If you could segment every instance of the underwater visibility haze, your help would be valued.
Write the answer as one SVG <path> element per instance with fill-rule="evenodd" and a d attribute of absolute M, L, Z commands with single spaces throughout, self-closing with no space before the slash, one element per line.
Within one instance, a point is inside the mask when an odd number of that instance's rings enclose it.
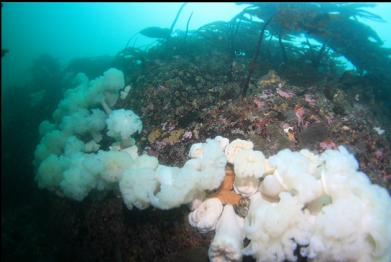
<path fill-rule="evenodd" d="M 173 3 L 5 3 L 1 4 L 2 24 L 2 261 L 323 261 L 391 262 L 391 30 L 391 3 L 251 3 Z"/>

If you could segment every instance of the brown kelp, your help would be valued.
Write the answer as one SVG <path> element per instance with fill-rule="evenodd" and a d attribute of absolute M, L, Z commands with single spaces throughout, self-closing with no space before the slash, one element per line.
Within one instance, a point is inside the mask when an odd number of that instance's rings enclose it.
<path fill-rule="evenodd" d="M 391 53 L 390 49 L 382 47 L 383 43 L 378 35 L 372 28 L 357 20 L 357 17 L 369 19 L 376 21 L 382 21 L 380 17 L 361 8 L 366 7 L 370 7 L 373 5 L 362 4 L 340 3 L 329 3 L 325 4 L 313 3 L 251 3 L 251 5 L 243 10 L 244 13 L 264 20 L 272 14 L 276 17 L 270 25 L 270 30 L 271 34 L 280 36 L 287 35 L 297 36 L 303 34 L 318 41 L 344 56 L 358 69 L 364 72 L 386 75 L 391 67 L 391 62 L 389 56 Z"/>
<path fill-rule="evenodd" d="M 254 54 L 253 58 L 249 66 L 249 68 L 247 76 L 243 83 L 241 88 L 242 88 L 241 96 L 243 97 L 246 96 L 250 80 L 251 77 L 255 69 L 256 63 L 260 49 L 262 42 L 262 41 L 264 38 L 265 29 L 272 20 L 272 17 L 270 17 L 268 21 L 265 22 L 263 26 L 260 34 L 258 40 L 255 53 Z"/>

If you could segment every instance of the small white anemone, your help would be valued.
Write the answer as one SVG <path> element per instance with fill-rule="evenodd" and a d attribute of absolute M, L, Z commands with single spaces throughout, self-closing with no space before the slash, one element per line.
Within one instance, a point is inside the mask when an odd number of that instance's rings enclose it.
<path fill-rule="evenodd" d="M 266 169 L 265 165 L 267 162 L 262 152 L 261 151 L 247 150 L 241 150 L 239 154 L 235 157 L 234 163 L 235 179 L 234 186 L 235 192 L 247 197 L 253 194 L 258 191 L 259 185 L 259 180 L 264 174 Z"/>
<path fill-rule="evenodd" d="M 223 210 L 222 214 L 216 226 L 216 232 L 213 240 L 209 248 L 208 253 L 209 258 L 211 262 L 226 261 L 241 261 L 242 257 L 243 242 L 244 236 L 244 219 L 240 217 L 236 214 L 232 205 L 226 205 Z"/>
<path fill-rule="evenodd" d="M 132 209 L 134 205 L 139 209 L 144 209 L 150 206 L 150 197 L 153 193 L 157 187 L 158 183 L 155 177 L 155 173 L 153 169 L 147 168 L 136 168 L 125 171 L 119 183 L 120 192 L 126 205 L 128 209 Z"/>
<path fill-rule="evenodd" d="M 196 228 L 202 233 L 206 233 L 215 229 L 216 224 L 223 210 L 223 205 L 221 201 L 217 198 L 210 198 L 206 200 L 193 211 L 190 213 L 188 218 L 191 225 Z"/>
<path fill-rule="evenodd" d="M 138 154 L 138 150 L 137 146 L 132 146 L 119 150 L 127 153 L 133 158 L 131 159 L 136 159 L 140 156 Z"/>
<path fill-rule="evenodd" d="M 259 190 L 259 181 L 257 178 L 253 177 L 247 177 L 241 178 L 235 177 L 234 187 L 234 191 L 242 196 L 246 197 L 250 197 L 251 196 Z"/>
<path fill-rule="evenodd" d="M 230 163 L 234 163 L 234 161 L 237 155 L 243 150 L 249 150 L 253 149 L 254 145 L 251 141 L 242 140 L 240 139 L 236 139 L 226 146 L 225 150 L 225 154 L 228 162 Z"/>
<path fill-rule="evenodd" d="M 103 165 L 101 173 L 101 177 L 108 182 L 118 182 L 121 178 L 124 172 L 125 171 L 131 168 L 134 163 L 134 161 L 128 153 L 120 151 L 98 151 L 98 157 Z"/>
<path fill-rule="evenodd" d="M 234 160 L 233 165 L 234 163 L 234 169 L 236 177 L 241 178 L 248 177 L 261 178 L 265 171 L 265 167 L 264 167 L 266 159 L 261 151 L 247 150 L 241 150 Z"/>
<path fill-rule="evenodd" d="M 120 96 L 121 100 L 127 99 L 125 98 L 128 96 L 130 89 L 131 91 L 131 87 L 132 86 L 128 85 L 124 88 L 125 89 L 120 92 Z"/>
<path fill-rule="evenodd" d="M 279 179 L 278 173 L 275 174 L 266 176 L 262 182 L 260 187 L 260 191 L 265 195 L 269 197 L 276 198 L 278 197 L 279 193 L 283 192 L 283 191 L 288 189 L 286 187 Z"/>
<path fill-rule="evenodd" d="M 190 149 L 189 153 L 189 157 L 195 159 L 193 158 L 197 158 L 202 157 L 204 152 L 203 147 L 203 143 L 195 143 L 197 144 L 193 144 Z"/>
<path fill-rule="evenodd" d="M 131 110 L 118 109 L 120 110 L 113 110 L 109 117 L 106 121 L 108 130 L 107 135 L 114 138 L 118 140 L 125 141 L 129 139 L 133 134 L 137 132 L 140 133 L 142 129 L 142 124 L 141 120 L 138 115 L 137 115 Z"/>
<path fill-rule="evenodd" d="M 227 147 L 229 143 L 229 139 L 221 136 L 217 136 L 213 139 L 218 142 L 219 142 L 221 150 L 224 151 L 226 147 Z"/>

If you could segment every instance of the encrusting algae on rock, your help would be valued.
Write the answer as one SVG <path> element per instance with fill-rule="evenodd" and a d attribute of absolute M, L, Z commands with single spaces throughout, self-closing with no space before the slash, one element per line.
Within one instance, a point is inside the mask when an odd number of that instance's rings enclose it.
<path fill-rule="evenodd" d="M 158 127 L 157 129 L 155 129 L 149 133 L 148 138 L 149 143 L 151 143 L 151 144 L 155 142 L 155 141 L 161 137 L 161 131 Z"/>

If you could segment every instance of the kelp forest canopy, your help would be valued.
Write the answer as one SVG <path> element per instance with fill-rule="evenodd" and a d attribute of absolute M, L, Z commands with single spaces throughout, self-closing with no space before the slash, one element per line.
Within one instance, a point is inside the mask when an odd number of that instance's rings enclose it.
<path fill-rule="evenodd" d="M 287 77 L 301 75 L 304 83 L 308 77 L 318 80 L 327 75 L 341 75 L 347 70 L 342 58 L 348 60 L 354 67 L 353 73 L 378 83 L 377 91 L 379 97 L 391 97 L 391 91 L 386 87 L 391 81 L 391 61 L 390 57 L 391 49 L 383 47 L 383 42 L 375 31 L 363 22 L 369 20 L 383 22 L 382 18 L 366 10 L 375 5 L 366 3 L 237 3 L 244 6 L 244 10 L 227 22 L 223 21 L 216 21 L 205 25 L 195 30 L 188 29 L 192 16 L 188 18 L 186 30 L 172 30 L 172 37 L 154 37 L 160 45 L 147 49 L 133 48 L 131 44 L 117 54 L 116 63 L 131 75 L 136 77 L 139 72 L 149 65 L 156 66 L 156 61 L 169 60 L 181 55 L 192 59 L 210 53 L 220 53 L 226 61 L 226 76 L 228 81 L 241 83 L 242 89 L 246 78 L 250 79 L 252 73 L 250 68 L 256 65 L 250 61 L 255 61 L 260 73 L 264 74 L 271 69 L 275 70 Z M 243 71 L 234 69 L 237 64 L 247 64 L 247 68 Z M 155 27 L 143 29 L 141 33 L 145 31 L 161 31 Z M 258 49 L 260 54 L 255 54 Z M 260 33 L 264 28 L 264 34 Z"/>
<path fill-rule="evenodd" d="M 359 21 L 359 18 L 381 22 L 383 18 L 362 9 L 366 7 L 373 7 L 375 4 L 353 3 L 254 3 L 243 10 L 242 15 L 248 14 L 252 18 L 259 18 L 263 20 L 272 19 L 269 29 L 270 34 L 280 38 L 289 40 L 300 35 L 317 40 L 322 44 L 330 48 L 335 52 L 346 57 L 359 71 L 382 74 L 386 76 L 391 67 L 390 59 L 391 49 L 382 47 L 383 42 L 374 30 L 367 25 Z"/>

